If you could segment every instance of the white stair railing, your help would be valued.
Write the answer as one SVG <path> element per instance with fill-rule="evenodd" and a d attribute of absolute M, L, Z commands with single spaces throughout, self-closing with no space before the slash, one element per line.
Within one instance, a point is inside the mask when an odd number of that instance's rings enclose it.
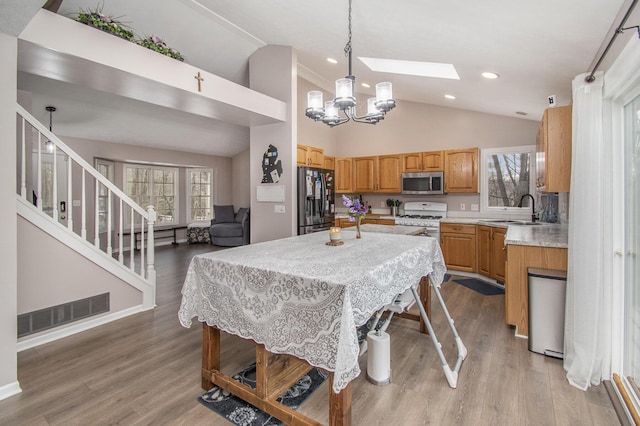
<path fill-rule="evenodd" d="M 156 214 L 153 206 L 149 206 L 146 211 L 39 122 L 21 106 L 17 104 L 18 144 L 16 152 L 20 179 L 17 193 L 22 199 L 31 203 L 39 212 L 81 238 L 150 284 L 155 291 L 156 276 L 154 262 L 154 226 Z M 141 241 L 139 254 L 134 249 L 138 235 Z"/>

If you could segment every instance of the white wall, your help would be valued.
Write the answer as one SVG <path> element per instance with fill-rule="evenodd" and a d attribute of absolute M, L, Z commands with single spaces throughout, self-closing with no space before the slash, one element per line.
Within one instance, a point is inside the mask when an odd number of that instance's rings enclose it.
<path fill-rule="evenodd" d="M 295 52 L 291 47 L 281 46 L 266 46 L 257 50 L 250 58 L 250 85 L 253 89 L 287 103 L 287 122 L 263 126 L 251 127 L 250 156 L 249 168 L 251 199 L 251 243 L 287 237 L 297 234 L 296 213 L 296 142 L 297 138 L 296 113 L 298 107 L 297 96 L 297 62 Z M 261 184 L 263 172 L 262 167 L 263 155 L 271 144 L 278 148 L 278 158 L 282 164 L 283 175 L 277 184 Z M 274 203 L 270 202 L 257 202 L 256 187 L 261 185 L 272 186 L 285 186 L 285 202 Z M 275 213 L 274 205 L 284 206 L 285 213 Z"/>
<path fill-rule="evenodd" d="M 17 95 L 17 39 L 13 37 L 0 33 L 0 89 L 0 127 L 1 131 L 0 156 L 0 182 L 4 182 L 0 189 L 0 198 L 5 201 L 3 207 L 0 211 L 0 222 L 2 226 L 2 244 L 0 244 L 0 319 L 0 400 L 19 392 L 20 388 L 17 379 L 17 306 L 17 256 L 16 249 L 17 241 L 15 193 L 16 189 L 16 149 L 15 145 L 16 137 L 16 116 L 15 107 Z"/>
<path fill-rule="evenodd" d="M 18 217 L 18 232 L 19 238 L 17 247 L 18 259 L 18 298 L 17 313 L 21 314 L 109 292 L 110 296 L 110 313 L 143 304 L 142 293 L 114 276 L 38 228 L 23 218 Z"/>
<path fill-rule="evenodd" d="M 232 170 L 231 174 L 232 188 L 232 201 L 237 211 L 238 207 L 249 207 L 251 204 L 251 197 L 249 172 L 250 148 L 232 157 Z"/>

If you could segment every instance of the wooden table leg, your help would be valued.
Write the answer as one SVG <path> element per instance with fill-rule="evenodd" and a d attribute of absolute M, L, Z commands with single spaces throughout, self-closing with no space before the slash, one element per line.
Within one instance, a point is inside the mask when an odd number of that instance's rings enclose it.
<path fill-rule="evenodd" d="M 351 411 L 352 397 L 351 382 L 337 394 L 333 390 L 334 373 L 330 373 L 329 378 L 329 398 L 330 420 L 330 426 L 352 426 Z"/>
<path fill-rule="evenodd" d="M 216 327 L 210 326 L 203 322 L 202 339 L 202 387 L 205 391 L 210 389 L 215 385 L 210 380 L 210 374 L 211 370 L 220 371 L 220 330 Z"/>
<path fill-rule="evenodd" d="M 424 308 L 428 318 L 431 319 L 431 294 L 430 281 L 428 276 L 424 276 L 426 277 L 422 277 L 419 286 L 419 291 L 421 302 Z M 423 318 L 420 315 L 420 333 L 428 334 Z"/>
<path fill-rule="evenodd" d="M 426 277 L 422 277 L 419 283 L 418 290 L 420 297 L 421 302 L 426 312 L 429 319 L 431 318 L 431 292 L 430 281 L 427 275 Z M 398 315 L 401 317 L 414 320 L 419 321 L 421 333 L 428 334 L 428 331 L 420 314 L 412 312 L 404 312 Z"/>

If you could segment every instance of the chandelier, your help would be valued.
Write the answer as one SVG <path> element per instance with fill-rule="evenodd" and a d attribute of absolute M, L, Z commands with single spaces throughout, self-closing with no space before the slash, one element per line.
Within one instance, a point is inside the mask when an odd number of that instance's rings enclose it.
<path fill-rule="evenodd" d="M 356 100 L 354 92 L 355 78 L 352 74 L 352 49 L 351 45 L 352 31 L 352 13 L 351 0 L 349 0 L 348 21 L 348 40 L 344 49 L 345 54 L 348 58 L 348 75 L 335 81 L 336 96 L 333 100 L 323 103 L 323 95 L 321 91 L 310 91 L 307 95 L 307 107 L 304 114 L 315 121 L 321 121 L 332 127 L 345 123 L 351 120 L 362 123 L 375 124 L 384 118 L 386 113 L 395 107 L 396 103 L 392 96 L 392 85 L 389 81 L 376 84 L 376 97 L 372 97 L 367 100 L 367 114 L 362 116 L 356 116 Z M 340 111 L 344 112 L 342 117 Z"/>

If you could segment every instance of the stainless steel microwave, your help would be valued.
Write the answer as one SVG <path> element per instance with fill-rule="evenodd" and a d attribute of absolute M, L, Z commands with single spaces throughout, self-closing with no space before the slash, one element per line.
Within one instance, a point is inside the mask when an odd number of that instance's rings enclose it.
<path fill-rule="evenodd" d="M 440 171 L 441 172 L 429 172 L 407 173 L 402 173 L 402 194 L 410 194 L 433 195 L 444 194 L 444 186 L 443 177 L 444 173 Z"/>

